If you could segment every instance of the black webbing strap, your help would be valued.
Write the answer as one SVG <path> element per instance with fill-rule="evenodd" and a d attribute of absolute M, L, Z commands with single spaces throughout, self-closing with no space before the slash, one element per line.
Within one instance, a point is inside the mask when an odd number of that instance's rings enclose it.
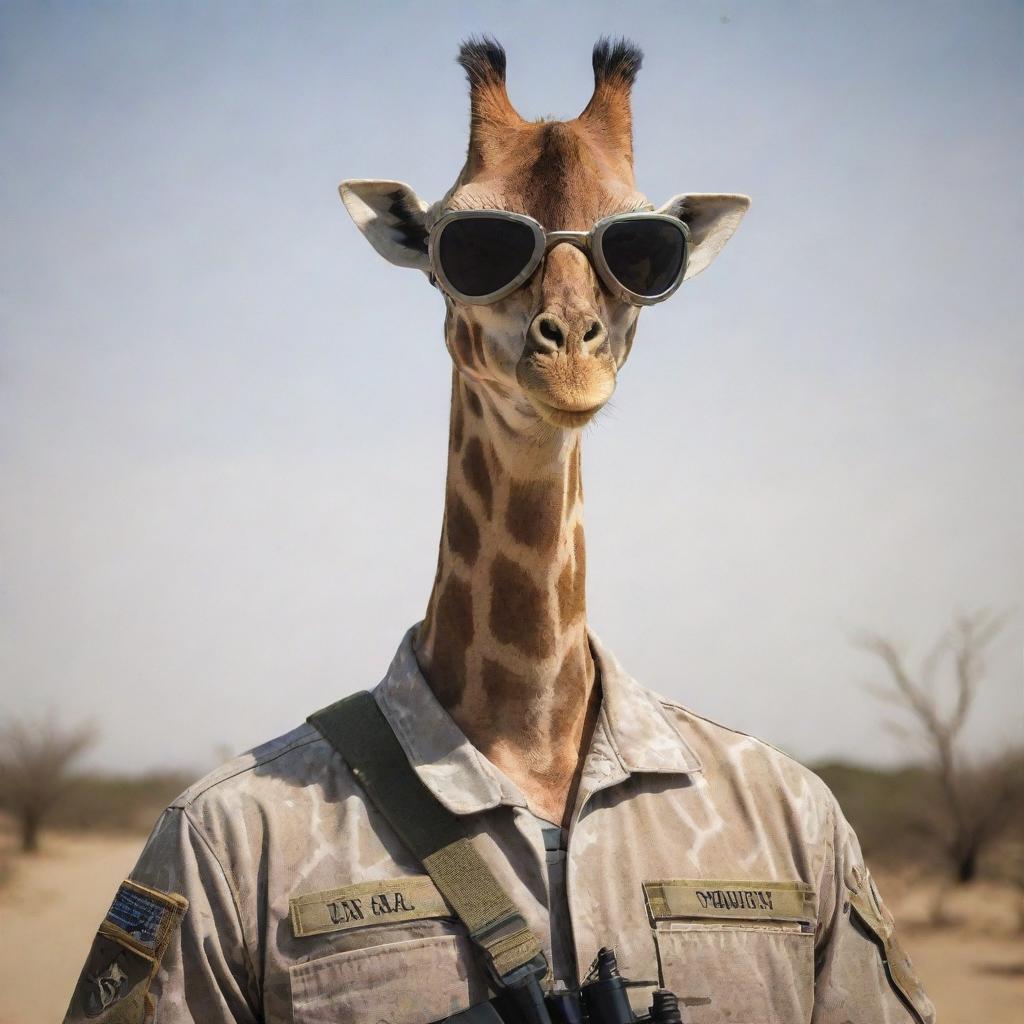
<path fill-rule="evenodd" d="M 418 776 L 372 694 L 364 691 L 339 701 L 311 715 L 308 720 L 343 757 L 370 798 L 408 848 L 421 861 L 436 886 L 484 954 L 485 960 L 496 982 L 503 987 L 515 984 L 525 975 L 544 975 L 547 965 L 540 943 L 465 833 L 457 817 L 437 801 Z"/>

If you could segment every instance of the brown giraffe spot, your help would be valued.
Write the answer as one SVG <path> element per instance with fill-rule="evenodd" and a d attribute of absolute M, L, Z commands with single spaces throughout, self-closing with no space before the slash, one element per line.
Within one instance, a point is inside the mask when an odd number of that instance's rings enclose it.
<path fill-rule="evenodd" d="M 558 602 L 560 623 L 563 629 L 583 615 L 585 608 L 585 550 L 582 524 L 577 523 L 574 534 L 574 551 L 573 558 L 567 559 L 559 575 L 556 585 L 556 593 Z"/>
<path fill-rule="evenodd" d="M 490 573 L 491 593 L 490 628 L 496 640 L 515 646 L 528 655 L 539 658 L 549 656 L 554 646 L 554 631 L 546 592 L 537 586 L 525 571 L 500 553 L 493 562 Z"/>
<path fill-rule="evenodd" d="M 481 499 L 487 519 L 491 518 L 493 498 L 492 482 L 487 466 L 482 445 L 478 438 L 474 437 L 468 441 L 462 461 L 462 467 L 467 483 Z"/>
<path fill-rule="evenodd" d="M 451 427 L 451 450 L 456 453 L 461 452 L 464 434 L 464 416 L 461 403 L 455 402 L 453 405 Z"/>
<path fill-rule="evenodd" d="M 524 684 L 524 680 L 522 676 L 508 669 L 500 663 L 485 657 L 482 664 L 482 681 L 485 695 L 490 702 L 504 699 L 511 694 L 522 691 Z"/>
<path fill-rule="evenodd" d="M 523 544 L 542 552 L 550 551 L 556 544 L 562 519 L 563 507 L 562 480 L 512 481 L 509 487 L 509 499 L 505 520 L 506 526 L 512 538 Z"/>
<path fill-rule="evenodd" d="M 430 656 L 428 678 L 433 692 L 443 707 L 450 708 L 456 705 L 466 685 L 466 655 L 474 634 L 473 612 L 470 587 L 455 576 L 448 576 L 436 607 L 436 616 L 432 632 L 434 641 Z"/>
<path fill-rule="evenodd" d="M 450 550 L 461 557 L 471 567 L 474 563 L 480 550 L 480 538 L 478 526 L 470 510 L 458 495 L 450 491 L 446 502 L 445 529 Z"/>
<path fill-rule="evenodd" d="M 475 417 L 480 418 L 483 416 L 483 410 L 480 398 L 472 388 L 463 381 L 463 387 L 465 395 L 466 403 Z"/>
<path fill-rule="evenodd" d="M 471 326 L 472 341 L 473 349 L 478 365 L 486 367 L 486 359 L 482 341 L 483 330 L 480 324 L 473 322 Z"/>
<path fill-rule="evenodd" d="M 456 321 L 452 345 L 460 365 L 470 367 L 474 364 L 470 333 L 466 321 L 459 316 Z"/>
<path fill-rule="evenodd" d="M 540 707 L 536 699 L 536 695 L 527 685 L 523 677 L 491 659 L 484 657 L 482 665 L 482 684 L 487 705 L 485 711 L 487 729 L 497 734 L 524 733 L 536 727 L 540 714 Z"/>

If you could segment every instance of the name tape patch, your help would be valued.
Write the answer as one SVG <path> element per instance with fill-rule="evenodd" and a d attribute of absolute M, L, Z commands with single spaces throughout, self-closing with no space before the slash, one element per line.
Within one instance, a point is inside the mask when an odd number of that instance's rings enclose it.
<path fill-rule="evenodd" d="M 747 880 L 672 879 L 643 882 L 643 888 L 650 916 L 653 920 L 707 918 L 728 918 L 750 920 L 777 920 L 807 923 L 816 920 L 816 895 L 808 883 Z"/>
<path fill-rule="evenodd" d="M 452 912 L 428 876 L 422 875 L 359 883 L 344 887 L 300 895 L 290 899 L 290 914 L 295 936 L 300 937 L 361 928 L 374 925 L 452 916 Z"/>

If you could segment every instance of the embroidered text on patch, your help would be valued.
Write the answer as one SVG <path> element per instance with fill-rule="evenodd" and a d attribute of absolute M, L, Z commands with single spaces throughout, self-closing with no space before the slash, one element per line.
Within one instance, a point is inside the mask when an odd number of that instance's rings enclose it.
<path fill-rule="evenodd" d="M 722 889 L 704 890 L 696 889 L 695 895 L 702 909 L 731 909 L 773 910 L 773 896 L 770 890 L 730 889 Z"/>
<path fill-rule="evenodd" d="M 412 876 L 356 884 L 340 888 L 304 894 L 290 899 L 290 913 L 294 934 L 298 937 L 359 928 L 380 924 L 451 916 L 451 910 L 427 876 Z"/>
<path fill-rule="evenodd" d="M 155 952 L 161 933 L 161 927 L 167 915 L 172 912 L 172 907 L 139 888 L 125 883 L 119 889 L 107 915 L 107 921 L 116 926 L 142 944 Z"/>
<path fill-rule="evenodd" d="M 653 920 L 674 919 L 727 918 L 797 922 L 808 925 L 816 919 L 816 895 L 808 883 L 740 880 L 670 879 L 644 882 L 643 888 L 650 916 Z"/>

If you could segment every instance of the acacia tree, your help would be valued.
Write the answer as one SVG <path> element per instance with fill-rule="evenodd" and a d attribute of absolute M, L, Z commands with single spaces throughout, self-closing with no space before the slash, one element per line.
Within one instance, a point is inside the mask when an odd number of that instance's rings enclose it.
<path fill-rule="evenodd" d="M 51 718 L 35 720 L 11 720 L 0 729 L 0 804 L 14 816 L 20 828 L 22 850 L 33 853 L 38 847 L 40 826 L 59 800 L 65 796 L 70 783 L 69 769 L 76 759 L 94 742 L 95 734 L 91 726 L 64 727 Z"/>
<path fill-rule="evenodd" d="M 985 672 L 983 656 L 1003 625 L 1003 619 L 988 612 L 960 615 L 930 650 L 915 673 L 908 667 L 906 658 L 893 641 L 879 634 L 863 634 L 856 643 L 882 661 L 887 673 L 886 683 L 869 687 L 876 696 L 907 713 L 902 721 L 888 721 L 889 728 L 901 737 L 922 747 L 935 773 L 937 788 L 937 811 L 928 822 L 929 830 L 959 883 L 966 883 L 976 877 L 980 855 L 1006 826 L 1011 808 L 1020 801 L 1021 785 L 1020 755 L 1001 755 L 982 764 L 969 764 L 961 748 L 962 732 Z M 953 685 L 939 688 L 943 668 Z"/>

